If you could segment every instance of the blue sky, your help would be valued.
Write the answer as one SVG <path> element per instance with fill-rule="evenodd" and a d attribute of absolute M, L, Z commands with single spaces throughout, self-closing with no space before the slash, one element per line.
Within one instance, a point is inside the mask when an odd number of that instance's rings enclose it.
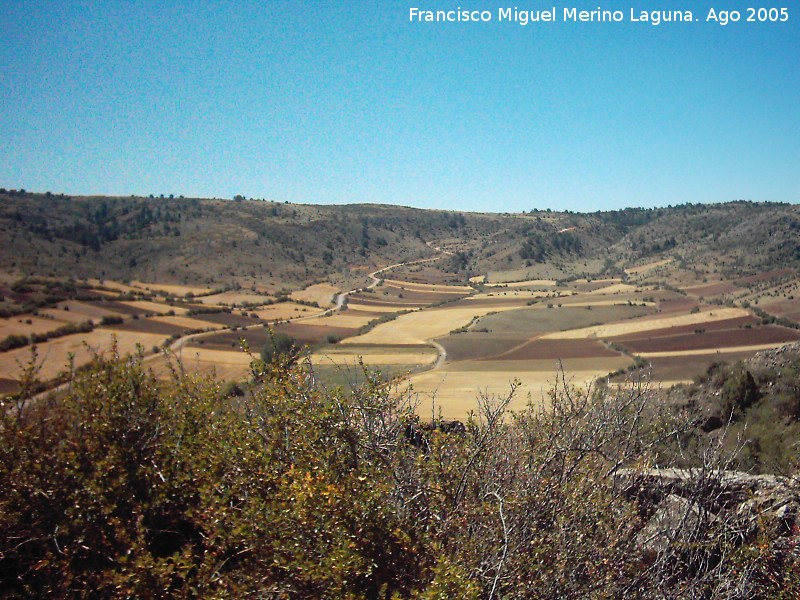
<path fill-rule="evenodd" d="M 788 23 L 746 23 L 746 3 L 727 0 L 716 7 L 742 11 L 742 21 L 723 26 L 705 21 L 711 1 L 571 2 L 421 1 L 345 2 L 23 2 L 4 0 L 0 5 L 0 145 L 0 187 L 79 194 L 168 194 L 208 197 L 244 196 L 312 203 L 378 202 L 424 207 L 497 212 L 548 208 L 581 211 L 741 199 L 800 202 L 800 7 L 788 1 Z M 409 23 L 409 7 L 434 10 L 464 8 L 492 11 L 492 23 Z M 497 22 L 497 8 L 513 6 L 533 10 L 555 7 L 560 22 L 521 25 Z M 622 9 L 625 23 L 565 23 L 560 20 L 564 7 Z M 653 25 L 628 22 L 630 10 L 693 10 L 697 23 Z"/>

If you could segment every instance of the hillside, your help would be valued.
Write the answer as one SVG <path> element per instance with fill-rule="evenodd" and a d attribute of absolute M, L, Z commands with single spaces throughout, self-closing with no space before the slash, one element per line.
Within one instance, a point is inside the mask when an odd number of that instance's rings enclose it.
<path fill-rule="evenodd" d="M 500 221 L 494 217 L 371 205 L 337 207 L 281 204 L 270 202 L 148 198 L 74 198 L 53 195 L 0 193 L 0 232 L 8 242 L 0 251 L 0 271 L 21 275 L 131 279 L 200 285 L 255 285 L 272 289 L 303 287 L 312 281 L 328 279 L 334 282 L 363 280 L 367 272 L 383 266 L 433 254 L 424 241 L 453 236 L 469 239 L 483 236 L 500 228 Z"/>
<path fill-rule="evenodd" d="M 0 271 L 16 276 L 109 277 L 220 287 L 234 285 L 294 289 L 320 280 L 342 285 L 364 281 L 366 273 L 378 267 L 433 255 L 434 244 L 453 254 L 436 268 L 459 275 L 462 281 L 482 273 L 497 273 L 499 278 L 535 276 L 562 278 L 620 273 L 631 264 L 671 257 L 685 270 L 706 276 L 712 273 L 747 275 L 765 269 L 797 265 L 800 260 L 800 209 L 792 205 L 737 202 L 715 205 L 688 205 L 659 209 L 635 209 L 587 214 L 534 211 L 523 214 L 475 214 L 372 205 L 335 206 L 284 204 L 254 200 L 215 200 L 172 198 L 71 197 L 2 190 L 0 194 L 0 232 L 9 243 L 0 248 Z"/>

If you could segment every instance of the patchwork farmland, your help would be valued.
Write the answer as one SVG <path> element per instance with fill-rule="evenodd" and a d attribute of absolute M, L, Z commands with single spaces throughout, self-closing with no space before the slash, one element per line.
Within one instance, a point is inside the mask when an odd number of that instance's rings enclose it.
<path fill-rule="evenodd" d="M 294 339 L 324 385 L 344 384 L 343 371 L 356 380 L 361 368 L 380 371 L 417 395 L 421 413 L 440 412 L 445 418 L 462 418 L 475 407 L 478 394 L 504 395 L 514 380 L 521 384 L 511 409 L 542 400 L 562 369 L 574 385 L 587 388 L 599 379 L 621 384 L 632 370 L 646 370 L 663 386 L 690 381 L 718 361 L 745 359 L 757 351 L 800 340 L 800 282 L 796 270 L 771 259 L 766 268 L 750 267 L 730 248 L 699 253 L 697 238 L 667 255 L 630 251 L 632 237 L 615 238 L 616 231 L 600 218 L 580 217 L 541 213 L 537 215 L 475 216 L 470 233 L 438 230 L 429 242 L 410 242 L 385 221 L 382 235 L 395 240 L 401 248 L 381 259 L 361 252 L 337 267 L 339 274 L 307 267 L 304 285 L 287 275 L 234 280 L 152 281 L 141 275 L 124 279 L 35 277 L 17 279 L 8 272 L 0 281 L 4 314 L 0 322 L 0 393 L 15 393 L 35 347 L 39 378 L 56 386 L 66 368 L 81 368 L 98 352 L 143 352 L 149 365 L 165 377 L 177 358 L 188 372 L 210 373 L 231 382 L 248 378 L 250 361 L 278 334 Z M 548 260 L 522 261 L 519 242 L 538 234 L 540 247 L 547 250 Z M 558 249 L 561 236 L 583 236 L 582 254 Z M 331 237 L 326 246 L 330 263 L 338 244 Z M 290 251 L 283 265 L 299 260 L 299 253 Z M 449 228 L 459 221 L 444 215 Z M 315 209 L 307 208 L 297 214 L 312 215 Z"/>

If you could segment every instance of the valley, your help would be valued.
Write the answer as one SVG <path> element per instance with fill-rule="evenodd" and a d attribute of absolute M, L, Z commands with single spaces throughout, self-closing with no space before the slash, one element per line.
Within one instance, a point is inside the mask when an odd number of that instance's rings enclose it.
<path fill-rule="evenodd" d="M 163 241 L 160 223 L 137 234 L 150 238 L 153 264 L 143 265 L 135 254 L 126 259 L 130 276 L 109 277 L 106 269 L 84 265 L 84 278 L 50 256 L 28 256 L 24 248 L 3 258 L 0 387 L 3 394 L 19 393 L 26 365 L 34 365 L 45 387 L 56 385 L 70 371 L 115 348 L 120 355 L 140 351 L 157 374 L 167 375 L 178 361 L 186 371 L 212 375 L 234 384 L 248 379 L 251 361 L 275 333 L 294 339 L 324 385 L 358 385 L 361 368 L 379 371 L 416 395 L 420 413 L 462 420 L 475 406 L 478 395 L 504 395 L 513 380 L 521 384 L 511 409 L 548 401 L 548 393 L 560 371 L 577 387 L 620 383 L 633 371 L 646 371 L 660 387 L 690 382 L 715 362 L 738 360 L 800 339 L 800 282 L 794 262 L 786 259 L 793 226 L 780 231 L 785 243 L 774 245 L 775 229 L 765 234 L 771 246 L 757 245 L 746 259 L 726 245 L 724 229 L 705 232 L 709 211 L 739 227 L 733 215 L 756 212 L 763 222 L 794 218 L 795 208 L 783 205 L 758 207 L 734 204 L 595 215 L 544 213 L 513 215 L 443 214 L 436 227 L 411 208 L 362 207 L 361 226 L 331 243 L 318 236 L 313 245 L 302 235 L 292 244 L 282 229 L 284 260 L 266 257 L 270 271 L 235 274 L 241 246 L 234 238 L 227 253 L 213 255 L 203 276 L 146 276 L 165 272 L 159 262 L 172 246 L 174 235 Z M 234 202 L 196 200 L 183 205 L 156 204 L 176 229 L 192 230 L 193 211 L 238 219 Z M 91 206 L 106 206 L 105 213 L 151 209 L 147 201 L 86 199 L 67 205 L 79 222 Z M 300 220 L 325 220 L 332 208 L 277 206 L 277 211 L 297 211 L 284 228 L 297 228 Z M 56 243 L 55 226 L 40 226 L 31 242 L 40 254 Z M 263 207 L 271 219 L 275 208 L 267 203 L 239 202 L 248 218 Z M 217 239 L 216 231 L 232 229 L 219 219 L 205 223 L 205 239 Z M 24 229 L 16 218 L 0 222 L 17 239 Z M 297 279 L 297 254 L 305 256 L 307 276 Z M 35 214 L 52 199 L 29 196 Z M 654 218 L 674 228 L 656 235 L 651 229 Z M 102 245 L 86 254 L 92 261 L 105 251 Z M 7 202 L 0 213 L 8 215 L 14 202 Z M 63 223 L 69 212 L 51 216 Z M 330 269 L 343 259 L 347 268 Z M 174 216 L 188 206 L 189 216 Z M 351 259 L 353 245 L 363 250 Z M 189 273 L 200 266 L 187 262 Z M 29 265 L 51 264 L 40 270 Z"/>

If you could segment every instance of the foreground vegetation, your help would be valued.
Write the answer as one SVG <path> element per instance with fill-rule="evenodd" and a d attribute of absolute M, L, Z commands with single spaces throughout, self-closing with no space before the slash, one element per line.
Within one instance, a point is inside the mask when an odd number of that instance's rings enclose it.
<path fill-rule="evenodd" d="M 505 413 L 510 398 L 482 398 L 468 423 L 421 423 L 411 399 L 370 374 L 354 392 L 321 389 L 310 366 L 277 351 L 266 361 L 254 359 L 248 393 L 227 388 L 214 380 L 185 374 L 177 364 L 169 381 L 159 381 L 142 365 L 142 356 L 98 356 L 90 367 L 72 375 L 63 398 L 5 405 L 0 413 L 0 592 L 7 597 L 53 596 L 134 597 L 160 595 L 216 597 L 337 598 L 778 597 L 795 597 L 800 583 L 800 563 L 790 549 L 776 547 L 768 521 L 746 528 L 721 510 L 719 487 L 698 486 L 692 501 L 702 516 L 663 526 L 664 544 L 647 544 L 642 537 L 656 508 L 620 476 L 624 467 L 642 473 L 655 462 L 663 465 L 679 455 L 701 469 L 706 484 L 728 464 L 713 444 L 687 443 L 692 423 L 656 410 L 645 382 L 586 394 L 570 388 L 562 376 L 547 406 L 531 406 L 513 416 Z"/>

